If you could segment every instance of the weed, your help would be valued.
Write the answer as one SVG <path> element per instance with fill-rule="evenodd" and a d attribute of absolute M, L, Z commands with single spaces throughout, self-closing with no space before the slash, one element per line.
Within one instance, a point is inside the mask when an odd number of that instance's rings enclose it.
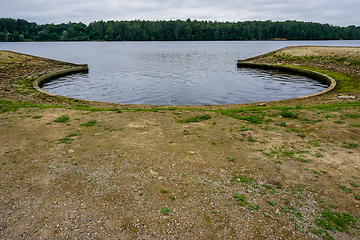
<path fill-rule="evenodd" d="M 263 117 L 258 116 L 254 115 L 249 115 L 251 116 L 239 117 L 237 118 L 243 120 L 250 122 L 251 123 L 257 124 L 261 124 L 263 121 Z"/>
<path fill-rule="evenodd" d="M 280 123 L 275 123 L 274 125 L 283 127 L 287 127 L 288 125 L 284 122 L 278 122 Z"/>
<path fill-rule="evenodd" d="M 334 123 L 340 124 L 344 124 L 345 122 L 346 121 L 337 120 L 339 121 L 334 121 Z"/>
<path fill-rule="evenodd" d="M 63 143 L 70 144 L 74 139 L 69 137 L 65 137 L 63 138 L 62 138 L 58 140 L 59 142 L 57 143 Z"/>
<path fill-rule="evenodd" d="M 234 194 L 233 196 L 237 202 L 238 205 L 244 206 L 250 204 L 245 200 L 246 198 L 246 196 L 241 195 L 237 194 Z"/>
<path fill-rule="evenodd" d="M 34 116 L 31 118 L 36 119 L 42 118 L 42 116 Z"/>
<path fill-rule="evenodd" d="M 79 133 L 73 133 L 71 134 L 70 134 L 66 137 L 72 137 L 82 135 Z"/>
<path fill-rule="evenodd" d="M 249 205 L 249 208 L 252 210 L 259 210 L 260 208 L 260 206 L 256 205 Z"/>
<path fill-rule="evenodd" d="M 345 117 L 349 118 L 356 119 L 360 118 L 360 114 L 346 114 Z"/>
<path fill-rule="evenodd" d="M 62 116 L 57 118 L 52 122 L 58 123 L 62 123 L 60 122 L 67 123 L 68 122 L 70 118 L 68 116 L 64 115 Z"/>
<path fill-rule="evenodd" d="M 353 187 L 359 187 L 359 185 L 354 183 L 350 182 L 350 185 Z"/>
<path fill-rule="evenodd" d="M 209 115 L 201 115 L 203 116 L 199 116 L 188 118 L 184 120 L 178 120 L 177 123 L 184 124 L 194 122 L 199 122 L 210 119 L 212 117 Z"/>
<path fill-rule="evenodd" d="M 161 192 L 164 193 L 168 193 L 169 191 L 165 189 L 161 189 Z"/>
<path fill-rule="evenodd" d="M 317 226 L 322 228 L 326 230 L 331 230 L 334 232 L 338 231 L 342 232 L 348 229 L 348 227 L 352 225 L 353 227 L 357 221 L 353 216 L 347 213 L 332 212 L 332 211 L 326 209 L 321 212 L 321 218 L 316 219 L 315 221 Z"/>
<path fill-rule="evenodd" d="M 80 126 L 91 127 L 89 126 L 94 126 L 96 124 L 97 120 L 90 120 L 92 121 L 88 121 L 87 123 L 80 124 Z"/>
<path fill-rule="evenodd" d="M 243 131 L 249 131 L 253 129 L 246 127 L 242 127 L 236 131 L 240 132 Z"/>
<path fill-rule="evenodd" d="M 251 142 L 257 142 L 257 140 L 253 138 L 248 138 L 248 141 Z"/>
<path fill-rule="evenodd" d="M 247 178 L 245 174 L 241 174 L 240 176 L 233 176 L 230 180 L 231 182 L 235 182 L 240 183 L 238 182 L 247 183 L 251 184 L 252 183 L 252 179 L 248 178 Z"/>
<path fill-rule="evenodd" d="M 165 215 L 167 215 L 173 211 L 168 208 L 164 207 L 161 209 L 161 212 Z"/>
<path fill-rule="evenodd" d="M 345 141 L 342 143 L 344 144 L 343 147 L 348 148 L 354 148 L 360 146 L 358 144 L 354 143 L 348 143 Z"/>
<path fill-rule="evenodd" d="M 172 195 L 168 197 L 173 201 L 177 198 L 173 195 Z"/>
<path fill-rule="evenodd" d="M 272 206 L 273 206 L 277 205 L 272 201 L 268 201 L 270 200 L 266 201 Z"/>
<path fill-rule="evenodd" d="M 235 161 L 237 159 L 234 157 L 229 156 L 227 159 L 229 160 L 227 161 Z"/>
<path fill-rule="evenodd" d="M 324 121 L 322 120 L 311 120 L 307 118 L 303 118 L 299 120 L 302 122 L 300 123 L 305 124 L 311 124 L 312 125 L 318 122 Z"/>
<path fill-rule="evenodd" d="M 352 191 L 353 190 L 343 185 L 340 185 L 340 188 L 344 191 L 351 193 Z"/>
<path fill-rule="evenodd" d="M 292 151 L 281 151 L 281 154 L 279 154 L 279 157 L 293 158 L 295 153 L 295 152 L 291 150 Z"/>
<path fill-rule="evenodd" d="M 299 115 L 299 113 L 295 113 L 291 112 L 287 109 L 283 109 L 280 115 L 283 117 L 287 118 L 296 119 Z"/>

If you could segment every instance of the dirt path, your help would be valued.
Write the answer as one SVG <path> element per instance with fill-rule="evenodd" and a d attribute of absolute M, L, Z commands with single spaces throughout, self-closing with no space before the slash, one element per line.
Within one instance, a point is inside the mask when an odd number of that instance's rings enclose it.
<path fill-rule="evenodd" d="M 179 107 L 167 109 L 124 109 L 123 105 L 96 103 L 46 97 L 27 88 L 20 89 L 18 79 L 42 74 L 60 67 L 57 63 L 51 63 L 28 56 L 11 55 L 4 57 L 4 53 L 0 52 L 1 67 L 0 134 L 0 189 L 0 239 L 7 239 L 191 239 L 359 239 L 360 193 L 360 106 L 357 89 L 340 94 L 339 89 L 320 97 L 302 100 L 287 100 L 269 103 L 264 107 L 258 107 L 254 104 L 220 107 L 209 106 L 196 109 L 186 109 Z M 359 58 L 340 50 L 337 57 L 346 57 L 347 61 L 336 61 L 338 71 L 350 75 L 354 72 L 352 81 L 359 81 L 358 66 L 349 63 Z M 319 67 L 317 60 L 312 62 L 304 58 L 295 60 L 281 54 L 272 54 L 256 61 L 278 62 Z M 12 109 L 20 105 L 4 100 L 41 102 L 40 107 Z M 93 107 L 119 108 L 123 110 L 111 111 L 94 111 Z M 286 54 L 292 56 L 303 55 L 295 47 L 293 52 L 287 50 Z M 68 108 L 46 108 L 47 104 L 73 106 Z M 80 111 L 73 108 L 80 104 L 89 105 Z M 9 69 L 9 62 L 17 62 L 19 67 Z M 306 55 L 318 54 L 314 49 Z"/>

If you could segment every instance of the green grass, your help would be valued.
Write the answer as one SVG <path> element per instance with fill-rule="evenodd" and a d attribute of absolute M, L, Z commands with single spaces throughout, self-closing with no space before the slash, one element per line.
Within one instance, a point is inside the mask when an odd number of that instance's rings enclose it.
<path fill-rule="evenodd" d="M 209 115 L 201 115 L 203 116 L 199 116 L 188 118 L 184 120 L 178 120 L 177 123 L 184 124 L 194 122 L 199 122 L 210 119 L 212 117 Z"/>
<path fill-rule="evenodd" d="M 252 210 L 259 210 L 260 208 L 260 206 L 256 205 L 251 205 L 250 203 L 249 208 Z"/>
<path fill-rule="evenodd" d="M 173 211 L 168 208 L 164 207 L 161 209 L 161 212 L 165 215 L 167 215 Z"/>
<path fill-rule="evenodd" d="M 91 127 L 89 126 L 94 126 L 96 124 L 97 120 L 93 120 L 89 121 L 86 123 L 81 124 L 80 126 Z"/>
<path fill-rule="evenodd" d="M 281 116 L 287 118 L 294 119 L 298 118 L 299 114 L 300 113 L 295 113 L 291 112 L 287 109 L 286 108 L 282 110 L 280 111 L 282 111 L 280 115 Z"/>
<path fill-rule="evenodd" d="M 317 120 L 311 120 L 307 118 L 303 118 L 299 120 L 302 122 L 300 123 L 305 124 L 309 124 L 314 125 L 315 123 L 323 121 L 324 120 L 315 119 Z"/>
<path fill-rule="evenodd" d="M 247 200 L 246 202 L 246 196 L 240 195 L 236 193 L 236 194 L 233 195 L 234 198 L 238 205 L 244 206 L 249 204 Z"/>
<path fill-rule="evenodd" d="M 278 122 L 280 123 L 275 123 L 274 125 L 283 127 L 287 127 L 288 125 L 284 122 Z"/>
<path fill-rule="evenodd" d="M 262 123 L 264 118 L 256 115 L 249 115 L 251 116 L 238 117 L 238 119 L 244 120 L 254 124 L 260 124 Z"/>
<path fill-rule="evenodd" d="M 234 175 L 230 180 L 231 182 L 244 183 L 250 183 L 250 184 L 252 183 L 252 179 L 248 178 L 245 174 L 242 174 L 238 176 Z"/>
<path fill-rule="evenodd" d="M 70 118 L 66 115 L 64 115 L 62 116 L 57 118 L 52 122 L 59 123 L 67 123 L 68 122 Z"/>
<path fill-rule="evenodd" d="M 354 226 L 357 221 L 353 216 L 347 213 L 345 213 L 333 212 L 327 209 L 326 209 L 321 212 L 321 218 L 316 219 L 315 221 L 317 226 L 322 228 L 325 230 L 330 230 L 334 232 L 338 231 L 343 232 L 347 230 L 350 226 Z"/>
<path fill-rule="evenodd" d="M 360 114 L 345 114 L 345 117 L 349 118 L 356 119 L 360 118 Z"/>
<path fill-rule="evenodd" d="M 63 138 L 62 138 L 58 140 L 59 142 L 57 143 L 64 143 L 68 144 L 73 143 L 71 142 L 75 139 L 69 137 L 65 137 Z"/>
<path fill-rule="evenodd" d="M 352 143 L 348 143 L 345 141 L 342 143 L 344 144 L 343 147 L 348 148 L 355 148 L 359 146 L 359 144 L 355 143 L 350 142 Z"/>
<path fill-rule="evenodd" d="M 352 191 L 353 190 L 343 185 L 340 185 L 340 187 L 343 191 L 351 193 Z"/>

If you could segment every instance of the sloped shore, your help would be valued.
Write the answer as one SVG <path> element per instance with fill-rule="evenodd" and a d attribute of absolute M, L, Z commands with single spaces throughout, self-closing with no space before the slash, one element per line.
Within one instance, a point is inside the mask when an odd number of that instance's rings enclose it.
<path fill-rule="evenodd" d="M 0 107 L 0 144 L 0 185 L 2 194 L 0 200 L 0 238 L 9 239 L 171 239 L 203 239 L 207 238 L 222 239 L 359 239 L 360 191 L 360 138 L 359 65 L 360 50 L 352 48 L 327 48 L 299 47 L 270 53 L 250 61 L 307 68 L 325 73 L 338 81 L 335 89 L 323 95 L 305 99 L 293 99 L 273 102 L 222 106 L 139 106 L 91 102 L 45 95 L 29 87 L 36 77 L 71 66 L 64 63 L 47 61 L 16 53 L 0 52 Z"/>

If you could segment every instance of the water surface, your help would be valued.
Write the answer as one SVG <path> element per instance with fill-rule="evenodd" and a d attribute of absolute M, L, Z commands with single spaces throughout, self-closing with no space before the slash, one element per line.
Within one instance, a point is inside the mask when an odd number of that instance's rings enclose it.
<path fill-rule="evenodd" d="M 61 95 L 80 99 L 109 102 L 138 104 L 175 105 L 188 105 L 231 104 L 278 100 L 302 96 L 320 91 L 328 86 L 306 77 L 284 73 L 278 71 L 237 68 L 235 63 L 239 59 L 245 59 L 286 46 L 312 45 L 331 46 L 360 46 L 360 41 L 229 41 L 219 42 L 43 42 L 21 43 L 0 43 L 1 49 L 5 49 L 74 63 L 88 63 L 90 71 L 86 74 L 75 74 L 57 79 L 44 85 L 43 89 L 49 92 Z"/>

